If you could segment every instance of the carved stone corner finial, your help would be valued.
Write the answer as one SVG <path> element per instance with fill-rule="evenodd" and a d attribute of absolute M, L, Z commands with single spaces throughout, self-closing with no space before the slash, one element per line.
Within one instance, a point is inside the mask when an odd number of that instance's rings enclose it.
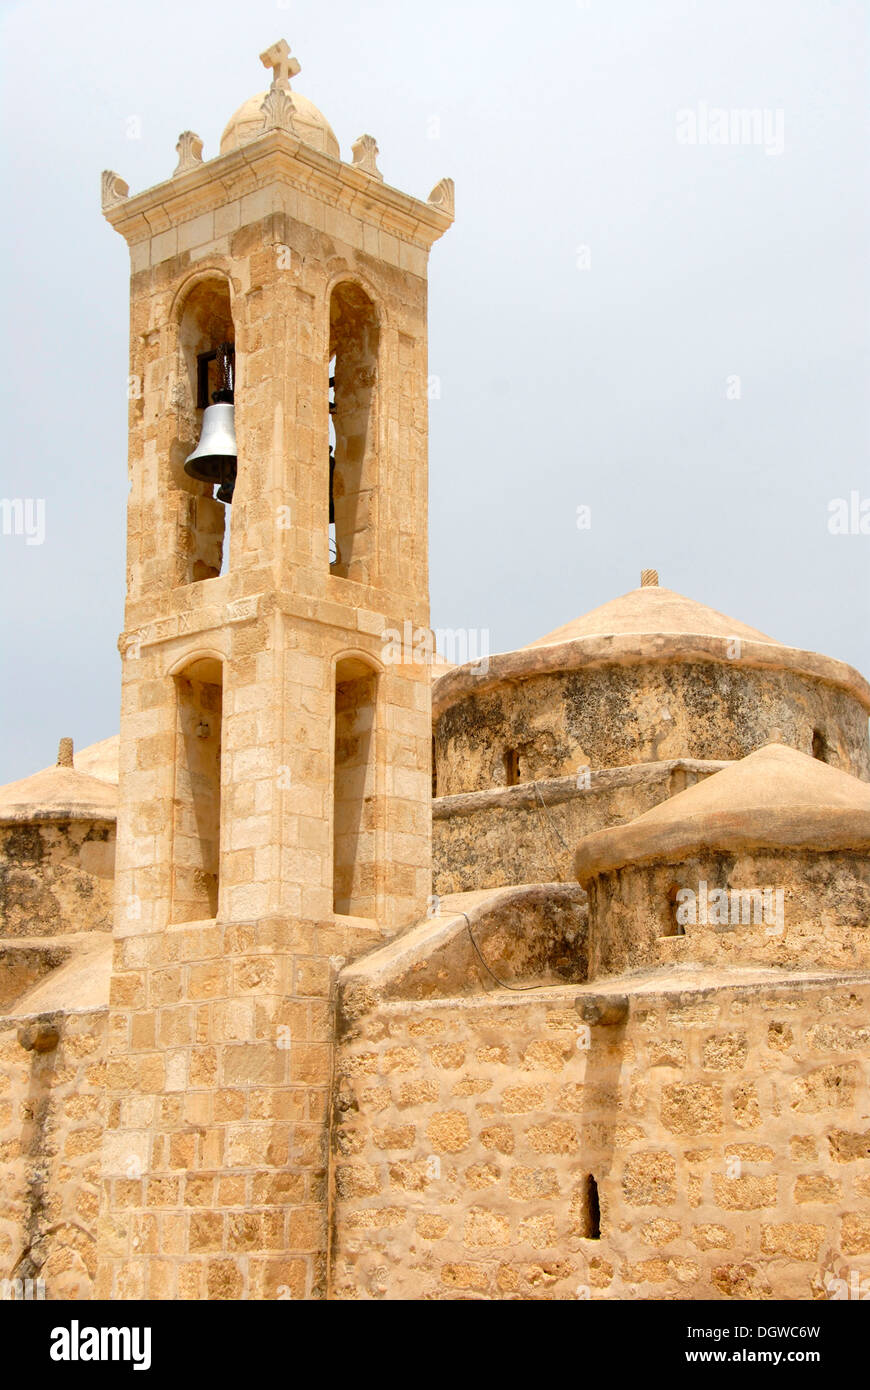
<path fill-rule="evenodd" d="M 382 181 L 383 175 L 377 166 L 376 159 L 379 152 L 378 146 L 374 137 L 368 134 L 362 134 L 352 145 L 353 166 L 358 168 Z"/>
<path fill-rule="evenodd" d="M 180 134 L 176 148 L 179 158 L 178 163 L 173 173 L 172 178 L 200 165 L 203 161 L 203 141 L 195 132 L 188 130 Z"/>
<path fill-rule="evenodd" d="M 437 207 L 453 218 L 455 211 L 455 185 L 452 178 L 442 178 L 429 195 L 428 202 Z"/>
<path fill-rule="evenodd" d="M 288 85 L 286 89 L 273 82 L 260 108 L 264 117 L 263 131 L 282 130 L 294 135 L 298 135 L 294 122 L 295 107 Z"/>
<path fill-rule="evenodd" d="M 284 39 L 280 39 L 258 56 L 265 67 L 272 69 L 272 86 L 286 91 L 290 90 L 290 78 L 296 76 L 301 70 L 301 66 L 296 58 L 291 56 L 289 46 Z"/>
<path fill-rule="evenodd" d="M 101 203 L 104 211 L 125 200 L 129 195 L 129 185 L 112 170 L 103 170 L 101 177 Z"/>

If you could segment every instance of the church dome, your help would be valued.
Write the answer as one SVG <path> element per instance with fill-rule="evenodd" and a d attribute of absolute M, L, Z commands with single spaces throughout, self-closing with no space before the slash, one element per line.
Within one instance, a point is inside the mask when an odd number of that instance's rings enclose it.
<path fill-rule="evenodd" d="M 790 648 L 755 628 L 681 594 L 658 586 L 657 580 L 611 600 L 515 651 L 495 654 L 485 663 L 471 661 L 435 679 L 433 693 L 435 715 L 473 692 L 479 694 L 502 683 L 546 674 L 604 665 L 634 666 L 655 663 L 713 661 L 768 670 L 789 670 L 847 691 L 870 713 L 870 686 L 858 672 L 844 663 L 822 655 Z"/>
<path fill-rule="evenodd" d="M 619 867 L 663 860 L 682 861 L 707 850 L 735 851 L 762 847 L 778 850 L 859 851 L 866 856 L 870 846 L 870 784 L 790 747 L 771 743 L 670 798 L 628 823 L 597 831 L 581 840 L 574 862 L 580 882 Z"/>
<path fill-rule="evenodd" d="M 295 89 L 289 92 L 294 106 L 294 123 L 302 140 L 308 145 L 335 158 L 340 158 L 340 149 L 337 138 L 322 112 L 307 98 Z M 265 90 L 250 98 L 240 106 L 230 119 L 221 137 L 220 154 L 224 155 L 250 143 L 263 133 L 264 117 L 261 108 L 267 94 Z"/>
<path fill-rule="evenodd" d="M 18 821 L 39 820 L 114 820 L 117 812 L 117 788 L 106 781 L 69 767 L 56 766 L 0 788 L 0 824 Z"/>
<path fill-rule="evenodd" d="M 526 649 L 554 645 L 594 636 L 673 634 L 734 638 L 771 644 L 774 639 L 743 623 L 667 588 L 651 585 L 638 588 L 608 602 L 529 644 Z"/>
<path fill-rule="evenodd" d="M 759 966 L 811 970 L 867 969 L 870 959 L 867 923 L 870 906 L 870 785 L 791 747 L 771 743 L 625 823 L 601 829 L 580 839 L 575 858 L 575 876 L 589 894 L 589 974 L 603 975 L 678 963 L 707 967 Z"/>
<path fill-rule="evenodd" d="M 652 570 L 642 575 L 642 585 L 515 651 L 500 653 L 450 670 L 433 681 L 437 786 L 441 797 L 573 775 L 585 767 L 600 770 L 686 759 L 707 762 L 734 761 L 771 742 L 783 743 L 870 782 L 870 747 L 867 736 L 870 686 L 855 669 L 830 658 L 784 645 L 756 629 L 658 584 Z"/>
<path fill-rule="evenodd" d="M 117 812 L 117 738 L 93 745 L 74 758 L 71 739 L 61 739 L 57 764 L 28 777 L 0 787 L 0 824 L 34 820 L 114 820 Z M 98 770 L 103 771 L 103 776 L 93 775 Z"/>

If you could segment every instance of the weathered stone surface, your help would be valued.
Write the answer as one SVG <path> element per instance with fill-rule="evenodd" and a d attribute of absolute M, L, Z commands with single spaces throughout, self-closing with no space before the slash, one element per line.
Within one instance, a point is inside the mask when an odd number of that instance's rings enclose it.
<path fill-rule="evenodd" d="M 339 1195 L 336 1212 L 335 1295 L 365 1297 L 368 1261 L 386 1270 L 387 1297 L 452 1298 L 471 1291 L 491 1297 L 534 1297 L 543 1285 L 549 1297 L 573 1299 L 582 1283 L 597 1297 L 731 1298 L 810 1297 L 824 1251 L 838 1251 L 846 1262 L 870 1258 L 863 1204 L 870 1189 L 870 1145 L 858 1118 L 867 1100 L 866 1082 L 842 1087 L 864 1063 L 859 1021 L 870 1004 L 867 976 L 799 977 L 760 971 L 751 980 L 722 968 L 621 977 L 617 989 L 630 998 L 625 1023 L 618 1029 L 593 1027 L 586 1047 L 574 992 L 562 986 L 534 995 L 373 1002 L 341 1043 L 342 1065 L 355 1093 L 347 1122 L 362 1141 L 358 1158 L 387 1181 L 395 1166 L 379 1146 L 382 1127 L 399 1119 L 416 1131 L 400 1181 L 409 1219 L 386 1234 L 370 1228 L 365 1249 L 353 1235 L 358 1199 Z M 430 1066 L 431 1089 L 403 1094 L 398 1077 L 391 1079 L 387 1107 L 374 1109 L 364 1100 L 366 1077 L 352 1059 L 414 1047 L 425 1070 L 432 1036 L 446 1037 L 492 1081 L 486 1093 L 457 1096 L 449 1068 Z M 416 1262 L 411 1248 L 422 1233 L 437 1244 L 437 1264 Z M 797 1109 L 790 1100 L 807 1096 L 820 1108 Z"/>
<path fill-rule="evenodd" d="M 751 1299 L 823 1297 L 829 1269 L 870 1277 L 868 1070 L 870 987 L 870 685 L 840 661 L 783 647 L 762 633 L 662 588 L 647 569 L 641 587 L 519 651 L 434 671 L 434 731 L 427 549 L 427 256 L 453 218 L 453 182 L 443 178 L 425 203 L 383 182 L 366 136 L 346 164 L 325 116 L 289 84 L 300 68 L 283 39 L 260 54 L 272 83 L 234 112 L 215 160 L 185 131 L 174 177 L 133 197 L 115 174 L 104 175 L 104 214 L 130 245 L 130 483 L 117 792 L 104 746 L 84 768 L 63 738 L 57 766 L 0 792 L 0 1277 L 44 1277 L 50 1299 Z M 230 538 L 223 501 L 185 466 L 231 355 L 238 454 Z M 771 917 L 677 918 L 681 892 L 774 896 Z"/>

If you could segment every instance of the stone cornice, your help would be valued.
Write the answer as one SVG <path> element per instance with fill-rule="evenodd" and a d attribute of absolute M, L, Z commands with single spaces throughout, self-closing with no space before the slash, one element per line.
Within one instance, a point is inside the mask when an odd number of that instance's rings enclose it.
<path fill-rule="evenodd" d="M 729 667 L 791 672 L 846 691 L 870 712 L 870 685 L 854 668 L 833 658 L 777 644 L 740 640 L 740 657 L 728 656 L 734 639 L 680 634 L 591 636 L 553 645 L 527 648 L 490 657 L 486 672 L 471 669 L 480 663 L 469 663 L 438 678 L 433 687 L 433 718 L 470 696 L 482 694 L 499 686 L 538 676 L 618 665 L 713 663 Z"/>
<path fill-rule="evenodd" d="M 103 209 L 107 221 L 132 245 L 220 206 L 238 196 L 274 185 L 285 185 L 297 191 L 320 199 L 326 204 L 427 250 L 453 223 L 452 213 L 442 205 L 423 201 L 385 184 L 368 172 L 319 151 L 284 130 L 272 130 L 248 144 L 183 172 L 141 193 L 112 202 Z"/>
<path fill-rule="evenodd" d="M 396 620 L 384 615 L 409 612 L 407 597 L 373 587 L 354 585 L 356 604 L 349 603 L 341 594 L 310 595 L 272 586 L 263 572 L 260 592 L 233 594 L 232 575 L 225 575 L 174 589 L 161 596 L 149 596 L 128 601 L 124 629 L 117 642 L 122 655 L 134 653 L 139 649 L 158 646 L 183 638 L 203 638 L 223 631 L 231 624 L 250 622 L 275 610 L 290 619 L 345 630 L 348 636 L 383 645 L 386 632 L 394 628 Z M 418 612 L 411 608 L 412 627 L 428 627 L 425 603 L 420 603 Z M 341 603 L 345 604 L 345 621 L 336 621 Z M 431 666 L 423 662 L 419 668 L 429 676 Z"/>
<path fill-rule="evenodd" d="M 589 787 L 578 787 L 576 775 L 544 779 L 508 787 L 494 787 L 472 792 L 450 794 L 432 800 L 433 821 L 446 821 L 495 809 L 514 811 L 539 810 L 543 799 L 546 810 L 568 801 L 583 800 L 640 783 L 651 783 L 668 779 L 675 771 L 688 771 L 703 776 L 711 775 L 731 765 L 730 761 L 682 758 L 589 770 Z"/>

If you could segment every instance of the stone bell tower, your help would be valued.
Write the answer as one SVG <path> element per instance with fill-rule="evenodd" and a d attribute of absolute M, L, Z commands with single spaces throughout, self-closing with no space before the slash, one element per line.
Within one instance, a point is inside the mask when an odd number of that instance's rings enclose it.
<path fill-rule="evenodd" d="M 129 244 L 132 263 L 127 594 L 124 634 L 116 912 L 99 1291 L 101 1297 L 319 1297 L 326 1289 L 327 1132 L 332 1054 L 332 980 L 340 965 L 422 915 L 430 889 L 430 670 L 406 650 L 398 662 L 386 634 L 428 628 L 427 507 L 427 257 L 453 219 L 453 183 L 443 179 L 425 203 L 384 183 L 372 136 L 359 137 L 346 164 L 324 115 L 290 85 L 300 68 L 283 40 L 261 55 L 272 85 L 237 110 L 210 161 L 191 130 L 179 136 L 177 168 L 164 183 L 132 197 L 117 174 L 103 174 L 103 214 Z M 214 385 L 215 361 L 233 352 L 237 472 L 231 506 L 186 471 Z"/>

